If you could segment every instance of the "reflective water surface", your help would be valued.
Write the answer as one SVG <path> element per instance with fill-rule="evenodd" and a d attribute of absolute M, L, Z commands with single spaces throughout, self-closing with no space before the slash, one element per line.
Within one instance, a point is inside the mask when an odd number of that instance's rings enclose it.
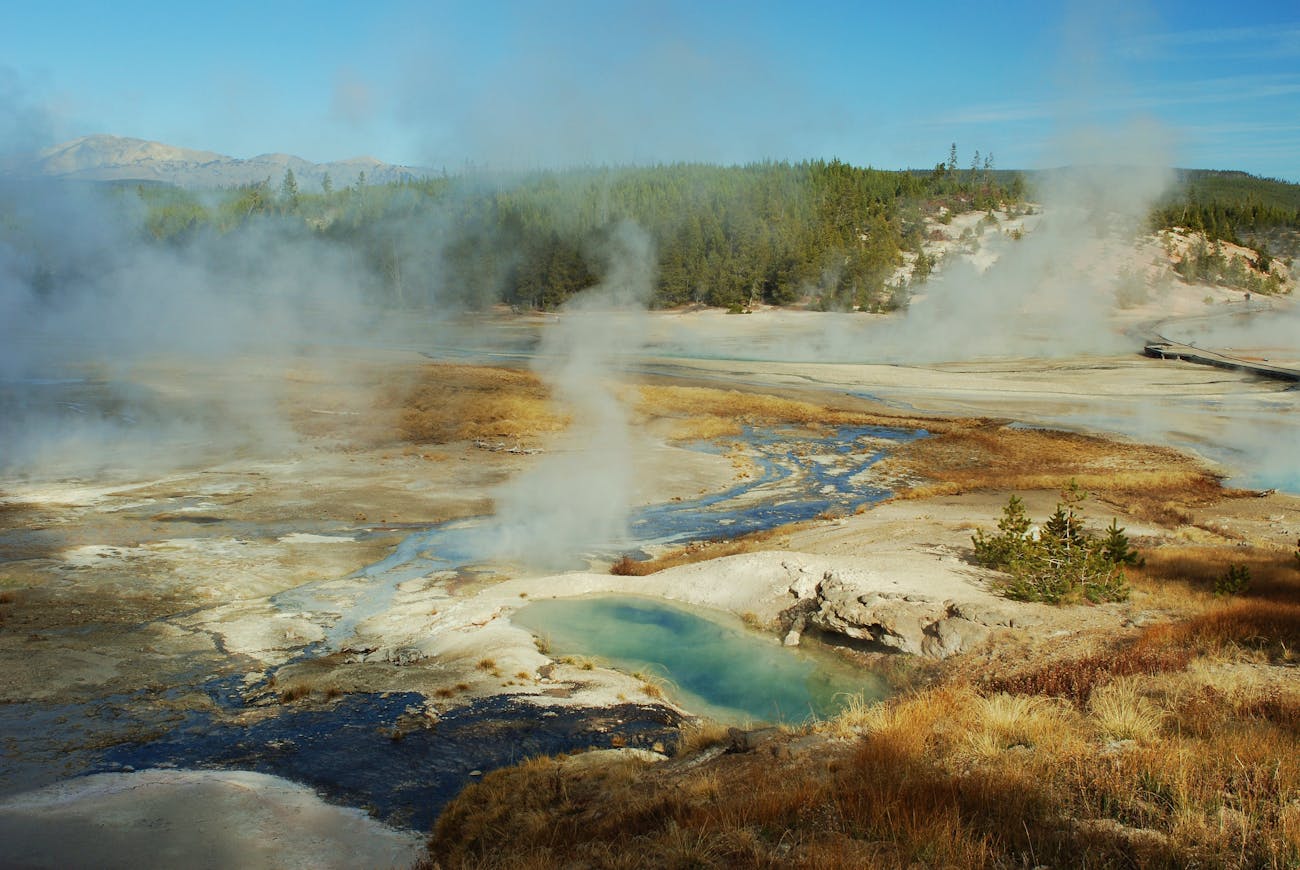
<path fill-rule="evenodd" d="M 730 723 L 792 723 L 834 715 L 853 693 L 875 700 L 885 696 L 885 684 L 876 674 L 851 667 L 832 656 L 783 647 L 775 638 L 750 631 L 728 614 L 702 611 L 653 599 L 630 596 L 603 596 L 599 597 L 535 601 L 512 616 L 513 621 L 548 639 L 552 656 L 579 655 L 595 657 L 629 673 L 640 673 L 661 686 L 669 697 L 690 710 Z"/>

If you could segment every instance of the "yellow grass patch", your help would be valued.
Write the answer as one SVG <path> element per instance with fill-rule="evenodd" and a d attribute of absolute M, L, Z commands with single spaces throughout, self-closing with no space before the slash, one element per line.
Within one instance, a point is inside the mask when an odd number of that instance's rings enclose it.
<path fill-rule="evenodd" d="M 1163 711 L 1138 691 L 1138 684 L 1131 678 L 1119 678 L 1098 688 L 1090 698 L 1088 708 L 1099 731 L 1107 738 L 1123 740 L 1127 739 L 1149 742 L 1158 737 L 1164 716 Z"/>
<path fill-rule="evenodd" d="M 978 699 L 973 709 L 974 720 L 966 735 L 967 742 L 977 755 L 989 757 L 1015 749 L 1032 750 L 1040 746 L 1060 746 L 1070 735 L 1070 710 L 1060 701 L 1039 696 L 1013 695 L 1001 693 Z"/>
<path fill-rule="evenodd" d="M 788 533 L 798 528 L 800 524 L 791 524 L 779 529 L 757 531 L 726 540 L 693 542 L 665 553 L 652 559 L 637 561 L 626 555 L 611 566 L 610 573 L 621 576 L 645 576 L 665 569 L 758 550 L 772 549 L 772 541 L 779 533 Z"/>
<path fill-rule="evenodd" d="M 931 418 L 881 414 L 843 408 L 767 394 L 704 387 L 672 386 L 645 384 L 636 388 L 636 404 L 638 412 L 648 417 L 679 417 L 697 421 L 713 417 L 750 425 L 767 425 L 782 424 L 817 429 L 828 426 L 873 425 L 906 428 L 926 428 L 932 431 L 946 430 L 952 424 L 946 420 Z"/>
<path fill-rule="evenodd" d="M 1174 507 L 1207 503 L 1224 495 L 1217 479 L 1190 458 L 1172 450 L 1059 431 L 1019 429 L 973 421 L 964 427 L 955 427 L 942 434 L 901 445 L 881 463 L 882 471 L 899 471 L 927 482 L 900 494 L 905 498 L 920 498 L 978 490 L 1061 490 L 1074 480 L 1081 488 L 1124 506 L 1137 515 L 1160 520 Z"/>
<path fill-rule="evenodd" d="M 694 416 L 674 421 L 668 437 L 676 441 L 699 441 L 725 437 L 733 437 L 743 433 L 743 425 L 738 420 L 722 417 Z"/>
<path fill-rule="evenodd" d="M 534 373 L 524 370 L 453 364 L 433 364 L 425 367 L 418 382 L 399 397 L 399 433 L 404 440 L 440 443 L 468 439 L 491 439 L 533 443 L 541 437 L 560 431 L 567 426 L 568 420 L 552 403 L 548 389 Z"/>
<path fill-rule="evenodd" d="M 730 728 L 711 719 L 697 718 L 686 722 L 681 726 L 677 754 L 686 755 L 703 750 L 727 741 L 730 737 Z"/>

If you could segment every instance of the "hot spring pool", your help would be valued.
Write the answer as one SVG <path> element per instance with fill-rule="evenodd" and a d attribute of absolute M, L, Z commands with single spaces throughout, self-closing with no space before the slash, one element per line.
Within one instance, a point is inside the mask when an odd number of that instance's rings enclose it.
<path fill-rule="evenodd" d="M 885 682 L 873 673 L 852 667 L 834 656 L 781 646 L 777 638 L 756 633 L 731 616 L 635 596 L 603 596 L 535 601 L 518 611 L 511 620 L 548 640 L 552 656 L 578 655 L 591 657 L 627 673 L 642 673 L 660 684 L 670 699 L 689 711 L 728 723 L 800 723 L 812 717 L 834 716 L 851 695 L 864 695 L 869 701 L 885 697 Z"/>

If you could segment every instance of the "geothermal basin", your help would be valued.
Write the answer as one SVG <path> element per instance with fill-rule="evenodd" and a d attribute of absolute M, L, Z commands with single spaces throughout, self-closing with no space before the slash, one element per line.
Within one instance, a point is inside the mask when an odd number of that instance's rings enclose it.
<path fill-rule="evenodd" d="M 540 570 L 492 549 L 495 495 L 557 448 L 542 439 L 537 452 L 483 449 L 471 440 L 417 445 L 374 434 L 385 418 L 374 403 L 386 376 L 412 381 L 428 375 L 418 355 L 360 350 L 326 371 L 298 364 L 282 398 L 298 439 L 245 443 L 212 461 L 146 472 L 114 468 L 51 479 L 12 473 L 4 480 L 0 617 L 0 796 L 0 821 L 36 804 L 35 790 L 98 773 L 126 776 L 142 770 L 256 771 L 308 785 L 326 798 L 408 831 L 424 831 L 450 796 L 491 769 L 536 754 L 619 747 L 671 753 L 683 714 L 709 712 L 734 722 L 792 721 L 833 711 L 838 697 L 884 691 L 863 658 L 851 674 L 780 648 L 774 628 L 800 588 L 811 595 L 832 577 L 852 604 L 864 596 L 942 612 L 949 601 L 990 631 L 1073 632 L 1113 617 L 1103 608 L 1064 611 L 1009 604 L 988 592 L 987 577 L 967 559 L 973 529 L 994 527 L 1005 491 L 887 501 L 901 479 L 879 461 L 926 439 L 923 419 L 887 426 L 748 422 L 717 438 L 680 438 L 672 415 L 640 421 L 631 429 L 637 487 L 625 537 L 579 553 L 562 569 Z M 1293 425 L 1296 392 L 1220 371 L 1134 355 L 901 366 L 675 358 L 648 359 L 639 367 L 664 382 L 864 405 L 874 396 L 888 412 L 943 417 L 999 413 L 1032 425 L 1121 431 L 1190 446 L 1237 472 L 1237 455 L 1276 469 L 1295 465 L 1284 435 Z M 1294 505 L 1279 494 L 1199 508 L 1181 534 L 1293 546 Z M 804 693 L 760 702 L 741 674 L 759 654 L 731 635 L 710 647 L 717 623 L 695 624 L 693 607 L 720 610 L 762 626 L 761 655 L 799 664 L 775 683 Z M 775 528 L 773 535 L 728 555 L 641 576 L 611 576 L 604 568 L 624 553 L 638 560 L 716 539 Z M 1114 512 L 1135 540 L 1168 534 L 1117 502 L 1095 508 L 1102 527 Z M 696 687 L 696 678 L 721 673 L 736 677 L 740 687 Z M 1051 511 L 1053 492 L 1025 496 L 1035 517 Z M 647 654 L 656 648 L 698 651 L 679 664 Z M 1154 403 L 1169 403 L 1176 416 L 1144 415 Z M 599 625 L 622 627 L 597 645 Z M 123 432 L 147 414 L 112 421 Z M 249 378 L 265 380 L 264 367 L 249 361 Z M 639 648 L 614 647 L 635 632 Z"/>

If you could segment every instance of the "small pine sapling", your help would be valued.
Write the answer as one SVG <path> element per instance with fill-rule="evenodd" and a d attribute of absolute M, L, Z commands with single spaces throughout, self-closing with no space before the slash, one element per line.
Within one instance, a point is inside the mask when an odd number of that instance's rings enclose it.
<path fill-rule="evenodd" d="M 1244 594 L 1250 588 L 1251 578 L 1249 566 L 1238 564 L 1231 564 L 1224 575 L 1217 580 L 1215 586 L 1215 595 L 1223 597 Z"/>

